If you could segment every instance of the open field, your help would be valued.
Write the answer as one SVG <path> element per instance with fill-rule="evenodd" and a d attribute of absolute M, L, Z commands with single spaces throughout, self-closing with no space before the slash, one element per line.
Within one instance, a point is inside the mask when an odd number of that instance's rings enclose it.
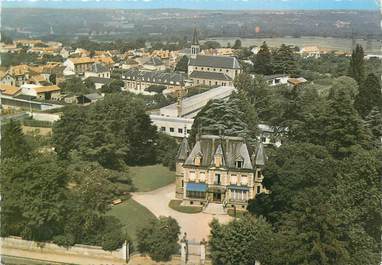
<path fill-rule="evenodd" d="M 175 172 L 169 170 L 168 168 L 158 164 L 158 165 L 147 166 L 139 167 L 130 167 L 129 169 L 131 178 L 136 189 L 140 192 L 145 192 L 154 190 L 167 185 L 175 181 Z"/>
<path fill-rule="evenodd" d="M 107 214 L 117 217 L 121 222 L 124 226 L 125 230 L 131 239 L 136 243 L 136 231 L 148 225 L 150 221 L 156 218 L 147 208 L 138 203 L 132 199 L 129 199 L 121 204 L 113 206 L 111 210 Z"/>

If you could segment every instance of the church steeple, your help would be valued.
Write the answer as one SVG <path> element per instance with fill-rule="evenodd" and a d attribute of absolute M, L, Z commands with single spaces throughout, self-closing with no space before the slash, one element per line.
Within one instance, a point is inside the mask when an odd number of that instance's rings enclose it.
<path fill-rule="evenodd" d="M 199 45 L 199 43 L 197 31 L 196 26 L 193 31 L 192 44 L 193 45 Z"/>
<path fill-rule="evenodd" d="M 193 34 L 191 46 L 191 58 L 196 58 L 197 54 L 199 54 L 200 50 L 200 47 L 198 37 L 198 33 L 196 27 L 195 27 L 193 31 Z"/>

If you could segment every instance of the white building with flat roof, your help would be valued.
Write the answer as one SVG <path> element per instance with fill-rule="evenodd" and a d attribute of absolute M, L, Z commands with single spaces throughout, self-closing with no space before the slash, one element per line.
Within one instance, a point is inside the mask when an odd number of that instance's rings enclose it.
<path fill-rule="evenodd" d="M 215 88 L 211 89 L 203 93 L 192 96 L 184 99 L 180 102 L 175 103 L 161 108 L 160 113 L 161 116 L 172 117 L 178 117 L 191 118 L 195 117 L 198 112 L 212 99 L 219 99 L 228 98 L 236 89 L 231 86 L 222 86 Z"/>
<path fill-rule="evenodd" d="M 215 99 L 220 99 L 227 98 L 236 90 L 234 87 L 222 86 L 215 88 L 211 89 L 203 93 L 192 96 L 184 99 L 179 102 L 163 107 L 159 111 L 159 113 L 151 114 L 150 117 L 153 122 L 153 124 L 157 126 L 158 131 L 162 132 L 174 137 L 187 137 L 191 129 L 194 119 L 197 114 L 210 100 Z"/>

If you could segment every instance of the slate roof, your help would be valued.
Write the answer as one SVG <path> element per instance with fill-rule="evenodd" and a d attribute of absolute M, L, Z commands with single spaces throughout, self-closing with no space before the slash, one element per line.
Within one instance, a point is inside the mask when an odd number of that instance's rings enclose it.
<path fill-rule="evenodd" d="M 184 164 L 186 166 L 194 166 L 194 160 L 197 155 L 202 156 L 201 163 L 201 167 L 209 167 L 214 164 L 214 156 L 216 153 L 223 154 L 224 167 L 229 168 L 236 168 L 236 161 L 240 161 L 244 162 L 241 169 L 253 170 L 253 166 L 251 160 L 247 144 L 242 137 L 230 137 L 226 136 L 222 137 L 214 135 L 203 135 L 196 143 L 192 150 L 190 154 L 187 158 Z"/>
<path fill-rule="evenodd" d="M 232 81 L 232 78 L 227 75 L 223 73 L 217 72 L 207 72 L 197 71 L 193 71 L 190 75 L 189 77 L 191 78 L 204 79 L 218 80 L 227 81 Z"/>
<path fill-rule="evenodd" d="M 99 62 L 93 64 L 90 72 L 99 73 L 107 72 L 109 71 L 107 67 L 102 63 L 97 63 Z"/>
<path fill-rule="evenodd" d="M 179 160 L 185 161 L 187 158 L 190 152 L 190 150 L 187 139 L 188 138 L 184 137 L 181 143 L 176 156 L 176 159 Z"/>
<path fill-rule="evenodd" d="M 84 95 L 82 95 L 92 101 L 99 100 L 97 99 L 102 99 L 103 97 L 103 96 L 97 93 L 93 93 Z"/>
<path fill-rule="evenodd" d="M 262 142 L 258 145 L 256 152 L 255 162 L 256 166 L 264 166 L 267 159 L 264 149 L 264 146 Z"/>
<path fill-rule="evenodd" d="M 190 67 L 191 66 L 210 67 L 232 69 L 239 69 L 241 68 L 239 62 L 235 57 L 223 56 L 215 56 L 197 55 L 196 58 L 191 58 L 189 62 Z"/>
<path fill-rule="evenodd" d="M 173 72 L 169 73 L 160 71 L 141 71 L 137 69 L 131 69 L 127 70 L 122 73 L 122 78 L 126 80 L 138 80 L 152 83 L 168 85 L 175 85 L 175 84 L 184 86 L 185 78 L 186 78 L 185 74 L 181 73 L 177 73 Z"/>
<path fill-rule="evenodd" d="M 164 65 L 163 64 L 162 60 L 158 57 L 151 57 L 143 64 L 156 66 L 160 65 Z"/>

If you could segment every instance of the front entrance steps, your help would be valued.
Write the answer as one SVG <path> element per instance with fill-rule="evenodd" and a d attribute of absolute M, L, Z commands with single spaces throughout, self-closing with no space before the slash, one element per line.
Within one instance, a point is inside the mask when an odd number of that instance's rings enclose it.
<path fill-rule="evenodd" d="M 206 213 L 214 215 L 226 215 L 227 213 L 225 209 L 221 203 L 214 203 L 210 202 L 204 209 L 203 212 Z"/>

